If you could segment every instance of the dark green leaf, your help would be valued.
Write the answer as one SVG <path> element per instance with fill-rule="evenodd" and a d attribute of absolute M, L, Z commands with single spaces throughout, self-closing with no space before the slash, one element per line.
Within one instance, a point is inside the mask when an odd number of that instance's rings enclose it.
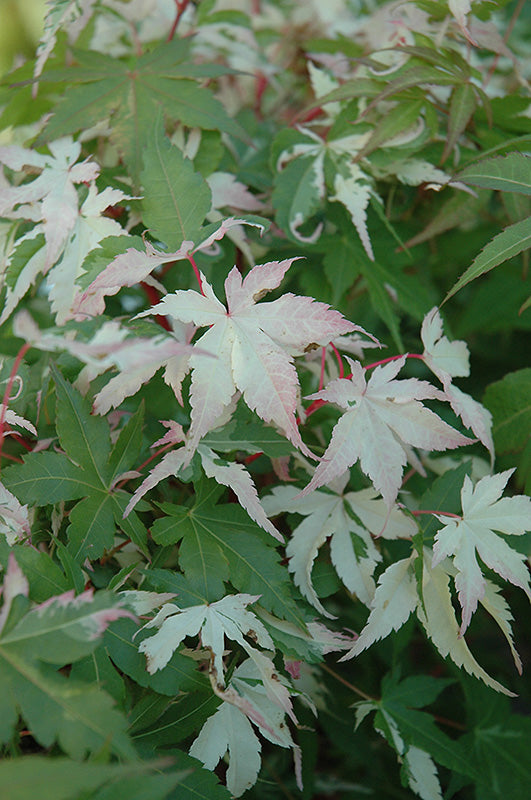
<path fill-rule="evenodd" d="M 185 239 L 197 243 L 201 239 L 200 229 L 211 206 L 212 201 L 210 188 L 204 178 L 194 170 L 192 162 L 183 156 L 182 152 L 165 137 L 160 113 L 143 155 L 144 165 L 141 180 L 144 190 L 143 206 L 144 210 L 144 223 L 154 237 L 165 243 L 170 251 L 176 251 Z"/>
<path fill-rule="evenodd" d="M 145 636 L 135 636 L 139 629 L 137 624 L 129 619 L 120 619 L 113 623 L 106 631 L 104 637 L 104 644 L 110 657 L 119 669 L 132 678 L 140 685 L 152 689 L 160 694 L 175 696 L 181 691 L 204 690 L 207 684 L 206 677 L 199 673 L 195 661 L 176 652 L 165 667 L 151 675 L 147 672 L 145 655 L 138 652 L 138 645 Z"/>
<path fill-rule="evenodd" d="M 90 412 L 89 402 L 78 393 L 62 376 L 56 367 L 52 365 L 52 371 L 56 385 L 57 399 L 57 430 L 61 445 L 73 461 L 83 467 L 86 475 L 103 486 L 108 482 L 108 471 L 104 467 L 110 452 L 110 441 L 108 424 L 106 420 L 100 417 L 93 416 Z"/>
<path fill-rule="evenodd" d="M 526 218 L 507 227 L 487 244 L 466 271 L 453 286 L 446 296 L 445 302 L 464 286 L 478 277 L 488 272 L 494 268 L 531 247 L 531 218 Z"/>
<path fill-rule="evenodd" d="M 459 172 L 456 178 L 467 184 L 480 187 L 507 192 L 516 192 L 531 195 L 531 157 L 519 152 L 512 152 L 507 155 L 481 160 Z"/>
<path fill-rule="evenodd" d="M 231 583 L 238 591 L 260 595 L 260 605 L 283 619 L 287 619 L 304 629 L 305 625 L 293 599 L 287 569 L 280 566 L 278 556 L 267 535 L 251 520 L 243 509 L 237 504 L 214 505 L 212 499 L 218 495 L 219 489 L 213 482 L 205 481 L 203 493 L 196 497 L 196 505 L 190 509 L 164 503 L 161 508 L 169 516 L 164 520 L 157 521 L 157 527 L 152 532 L 154 539 L 164 545 L 184 539 L 181 550 L 186 542 L 186 562 L 202 592 L 208 592 L 212 584 L 217 589 L 228 573 Z M 217 564 L 214 557 L 217 553 Z"/>
<path fill-rule="evenodd" d="M 120 475 L 134 466 L 139 454 L 142 442 L 142 432 L 144 420 L 144 403 L 142 402 L 137 410 L 131 417 L 122 429 L 109 457 L 109 480 L 112 485 Z"/>
<path fill-rule="evenodd" d="M 82 470 L 62 454 L 53 452 L 40 452 L 27 454 L 22 465 L 14 465 L 6 469 L 3 475 L 3 483 L 21 502 L 39 506 L 51 504 L 64 500 L 78 499 L 94 488 L 98 488 L 93 481 L 87 481 Z"/>

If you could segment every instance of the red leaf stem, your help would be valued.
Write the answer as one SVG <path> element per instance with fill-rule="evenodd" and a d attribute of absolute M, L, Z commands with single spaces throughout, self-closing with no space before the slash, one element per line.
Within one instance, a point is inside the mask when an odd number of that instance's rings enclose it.
<path fill-rule="evenodd" d="M 138 467 L 137 467 L 135 471 L 140 472 L 152 461 L 160 455 L 174 447 L 174 443 L 169 443 L 156 451 Z M 118 490 L 130 480 L 130 478 L 126 478 L 120 482 L 116 485 L 115 490 Z"/>
<path fill-rule="evenodd" d="M 339 371 L 339 378 L 343 378 L 344 376 L 344 369 L 342 359 L 340 354 L 338 350 L 332 342 L 330 342 L 329 345 L 333 351 L 336 357 L 338 363 Z"/>
<path fill-rule="evenodd" d="M 398 360 L 404 356 L 402 355 L 396 355 L 370 364 L 364 367 L 365 370 L 368 370 L 384 364 L 389 363 L 393 361 Z M 421 360 L 425 360 L 423 354 L 407 353 L 405 355 L 406 358 L 413 358 Z"/>
<path fill-rule="evenodd" d="M 143 281 L 139 283 L 151 305 L 157 304 L 160 300 L 160 295 L 156 288 Z M 159 325 L 167 331 L 171 331 L 171 327 L 165 316 L 157 315 L 153 317 Z"/>
<path fill-rule="evenodd" d="M 175 0 L 176 8 L 176 15 L 174 19 L 173 23 L 167 38 L 167 42 L 170 42 L 173 38 L 177 29 L 180 20 L 182 15 L 186 9 L 189 4 L 190 0 Z"/>
<path fill-rule="evenodd" d="M 326 360 L 326 347 L 322 347 L 321 360 L 321 367 L 320 371 L 319 388 L 318 386 L 319 391 L 323 388 L 324 382 L 325 358 Z"/>
<path fill-rule="evenodd" d="M 187 258 L 193 269 L 194 273 L 199 285 L 200 292 L 204 297 L 205 295 L 203 288 L 202 283 L 200 272 L 197 266 L 192 254 L 188 254 Z"/>

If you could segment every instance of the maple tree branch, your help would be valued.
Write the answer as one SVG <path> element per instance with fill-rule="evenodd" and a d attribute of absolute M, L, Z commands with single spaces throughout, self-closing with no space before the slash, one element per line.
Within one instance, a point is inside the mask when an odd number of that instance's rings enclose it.
<path fill-rule="evenodd" d="M 305 411 L 306 420 L 310 416 L 322 406 L 327 402 L 321 399 L 315 399 L 311 404 Z"/>
<path fill-rule="evenodd" d="M 110 550 L 101 558 L 99 563 L 103 566 L 105 564 L 114 557 L 114 555 L 118 552 L 124 547 L 131 542 L 131 538 L 127 538 L 119 544 L 114 547 Z"/>
<path fill-rule="evenodd" d="M 152 461 L 160 455 L 173 447 L 175 443 L 170 443 L 160 448 L 141 464 L 135 471 L 140 472 Z M 121 481 L 115 486 L 115 490 L 119 489 L 128 482 L 132 478 L 126 478 Z"/>
<path fill-rule="evenodd" d="M 140 285 L 151 305 L 157 304 L 160 300 L 160 295 L 156 288 L 141 280 Z M 161 327 L 167 331 L 171 331 L 172 330 L 171 326 L 165 316 L 159 315 L 154 315 L 154 319 Z"/>

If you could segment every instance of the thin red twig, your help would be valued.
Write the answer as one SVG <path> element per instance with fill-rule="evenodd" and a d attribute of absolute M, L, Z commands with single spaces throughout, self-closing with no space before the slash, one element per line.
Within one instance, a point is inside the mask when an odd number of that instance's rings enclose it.
<path fill-rule="evenodd" d="M 325 361 L 326 359 L 326 347 L 322 347 L 321 360 L 321 367 L 320 371 L 319 388 L 318 386 L 319 392 L 323 388 L 324 382 Z"/>
<path fill-rule="evenodd" d="M 152 461 L 160 455 L 174 447 L 174 443 L 170 443 L 160 448 L 154 453 L 138 467 L 137 467 L 135 471 L 140 472 Z M 126 478 L 116 485 L 116 489 L 120 489 L 126 483 L 130 480 L 130 478 Z"/>
<path fill-rule="evenodd" d="M 364 367 L 365 371 L 376 367 L 382 365 L 398 360 L 404 356 L 402 355 L 396 355 L 370 364 Z M 406 358 L 412 358 L 422 360 L 424 360 L 424 356 L 421 354 L 409 353 L 404 354 Z"/>
<path fill-rule="evenodd" d="M 147 283 L 142 281 L 140 285 L 151 305 L 157 304 L 160 300 L 160 295 L 156 288 Z M 161 327 L 167 331 L 172 331 L 171 326 L 165 316 L 155 315 L 154 319 Z"/>
<path fill-rule="evenodd" d="M 250 455 L 244 458 L 243 460 L 245 464 L 248 464 L 253 462 L 263 455 L 263 452 L 259 452 Z"/>
<path fill-rule="evenodd" d="M 187 258 L 193 269 L 194 273 L 199 285 L 200 293 L 204 296 L 205 294 L 203 288 L 202 282 L 201 275 L 196 263 L 192 254 L 188 254 Z"/>
<path fill-rule="evenodd" d="M 339 369 L 339 377 L 341 380 L 344 376 L 344 369 L 343 365 L 342 358 L 338 350 L 332 342 L 330 342 L 329 345 L 334 353 L 335 354 Z"/>
<path fill-rule="evenodd" d="M 172 41 L 176 31 L 181 18 L 184 12 L 189 4 L 190 0 L 175 0 L 176 8 L 176 15 L 174 19 L 173 23 L 167 38 L 167 42 Z"/>

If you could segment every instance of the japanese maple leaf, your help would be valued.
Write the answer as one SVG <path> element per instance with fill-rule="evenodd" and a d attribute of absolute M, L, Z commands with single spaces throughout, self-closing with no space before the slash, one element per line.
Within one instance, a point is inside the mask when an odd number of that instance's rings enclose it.
<path fill-rule="evenodd" d="M 238 389 L 247 405 L 267 423 L 274 423 L 294 445 L 307 455 L 313 455 L 303 442 L 297 427 L 295 415 L 299 384 L 292 356 L 303 354 L 310 345 L 327 345 L 335 336 L 360 329 L 326 304 L 289 293 L 272 302 L 256 304 L 262 296 L 278 286 L 294 259 L 256 265 L 244 279 L 236 268 L 232 269 L 225 281 L 227 308 L 217 298 L 208 282 L 202 277 L 203 294 L 191 290 L 179 291 L 167 296 L 157 305 L 140 315 L 163 314 L 186 323 L 209 328 L 197 341 L 197 347 L 216 356 L 216 360 L 205 365 L 195 352 L 189 362 L 192 373 L 190 394 L 191 422 L 188 438 L 190 457 L 202 437 L 212 429 Z"/>
<path fill-rule="evenodd" d="M 10 218 L 30 219 L 34 221 L 42 220 L 42 228 L 45 235 L 46 247 L 45 269 L 56 261 L 65 244 L 78 216 L 78 200 L 75 184 L 83 182 L 91 182 L 98 176 L 100 169 L 98 165 L 89 161 L 76 163 L 81 151 L 81 145 L 70 137 L 65 137 L 49 143 L 50 156 L 15 145 L 0 147 L 0 162 L 16 171 L 20 171 L 25 167 L 41 170 L 40 174 L 30 182 L 11 187 L 3 191 L 0 203 L 0 215 Z"/>
<path fill-rule="evenodd" d="M 6 537 L 7 543 L 11 546 L 30 535 L 31 529 L 28 513 L 28 509 L 27 505 L 21 505 L 15 496 L 10 492 L 0 483 L 0 533 Z"/>
<path fill-rule="evenodd" d="M 426 382 L 416 379 L 394 380 L 405 361 L 405 357 L 376 368 L 367 382 L 363 366 L 346 357 L 352 372 L 351 379 L 338 379 L 331 382 L 326 389 L 309 396 L 310 399 L 320 399 L 335 403 L 346 410 L 334 428 L 331 441 L 309 484 L 303 491 L 303 495 L 328 483 L 359 460 L 362 471 L 367 475 L 390 509 L 396 498 L 401 484 L 403 469 L 409 458 L 408 446 L 419 447 L 427 451 L 452 449 L 472 442 L 444 422 L 435 413 L 424 407 L 420 401 L 424 399 L 444 399 L 444 394 Z"/>
<path fill-rule="evenodd" d="M 513 535 L 521 535 L 531 529 L 531 498 L 522 495 L 502 499 L 504 487 L 514 470 L 508 470 L 502 473 L 484 477 L 474 487 L 471 480 L 466 475 L 461 494 L 463 516 L 459 519 L 453 519 L 446 516 L 437 517 L 444 526 L 436 535 L 432 565 L 437 566 L 446 556 L 454 556 L 453 563 L 457 571 L 455 584 L 462 609 L 462 621 L 460 633 L 464 633 L 469 624 L 478 602 L 484 596 L 486 583 L 477 556 L 498 575 L 523 589 L 531 601 L 531 589 L 525 555 L 516 551 L 496 532 Z"/>
<path fill-rule="evenodd" d="M 58 324 L 62 324 L 73 316 L 73 308 L 77 301 L 79 290 L 75 282 L 84 272 L 82 265 L 88 253 L 96 247 L 101 239 L 124 232 L 120 224 L 103 213 L 108 206 L 121 202 L 128 197 L 119 190 L 108 187 L 99 194 L 93 182 L 89 187 L 88 194 L 81 208 L 77 207 L 77 195 L 74 189 L 75 205 L 71 207 L 71 213 L 62 215 L 61 237 L 55 237 L 53 251 L 49 246 L 47 237 L 48 233 L 46 221 L 39 223 L 16 241 L 7 259 L 6 281 L 7 287 L 4 307 L 0 319 L 0 323 L 6 320 L 16 307 L 21 299 L 40 274 L 47 275 L 47 290 Z"/>
<path fill-rule="evenodd" d="M 261 621 L 245 607 L 258 600 L 259 596 L 243 594 L 225 596 L 222 600 L 213 603 L 194 606 L 183 609 L 172 603 L 166 603 L 152 620 L 146 624 L 144 628 L 159 627 L 158 632 L 154 636 L 144 639 L 139 646 L 139 651 L 146 654 L 148 672 L 152 674 L 166 665 L 185 637 L 200 634 L 203 646 L 212 650 L 213 665 L 218 683 L 223 684 L 224 669 L 222 660 L 225 647 L 224 641 L 225 637 L 237 642 L 248 651 L 254 650 L 245 637 L 250 635 L 257 644 L 274 651 L 273 641 Z"/>
<path fill-rule="evenodd" d="M 443 334 L 443 324 L 438 308 L 434 307 L 426 315 L 423 321 L 421 331 L 421 338 L 424 345 L 423 357 L 426 364 L 438 378 L 443 385 L 446 397 L 456 415 L 462 420 L 466 427 L 470 428 L 491 454 L 491 464 L 494 459 L 494 445 L 491 432 L 492 424 L 492 417 L 489 411 L 470 396 L 452 384 L 452 377 L 467 377 L 469 373 L 469 355 L 468 348 L 465 342 L 460 340 L 450 342 Z"/>
<path fill-rule="evenodd" d="M 244 224 L 264 230 L 264 226 L 259 223 L 237 218 L 227 218 L 220 222 L 219 226 L 198 243 L 186 239 L 175 252 L 167 252 L 158 250 L 146 240 L 144 252 L 132 247 L 117 256 L 89 283 L 85 285 L 84 291 L 77 296 L 73 307 L 78 319 L 104 314 L 105 310 L 105 297 L 115 295 L 122 288 L 132 286 L 147 279 L 152 272 L 163 264 L 184 260 L 198 251 L 206 250 L 234 229 L 238 229 Z"/>
<path fill-rule="evenodd" d="M 213 770 L 228 750 L 230 758 L 226 778 L 227 786 L 233 797 L 239 797 L 256 782 L 261 762 L 260 755 L 261 745 L 249 721 L 253 722 L 263 736 L 276 745 L 293 750 L 297 783 L 302 790 L 300 749 L 293 741 L 282 710 L 271 700 L 266 688 L 260 682 L 261 675 L 252 660 L 247 660 L 234 671 L 229 688 L 223 691 L 215 686 L 215 693 L 224 701 L 207 721 L 190 748 L 189 754 L 200 760 L 206 768 Z"/>
<path fill-rule="evenodd" d="M 201 460 L 203 469 L 207 477 L 214 478 L 219 484 L 232 488 L 240 504 L 254 521 L 279 541 L 283 543 L 284 539 L 269 520 L 260 502 L 257 490 L 251 476 L 242 464 L 227 461 L 203 444 L 197 446 L 197 452 Z M 185 447 L 167 453 L 158 465 L 152 470 L 135 492 L 125 510 L 124 517 L 126 517 L 142 497 L 162 480 L 171 476 L 177 476 L 189 461 L 189 450 Z M 152 446 L 181 441 L 186 442 L 186 437 L 179 423 L 162 423 L 168 426 L 172 426 L 177 434 L 177 439 L 170 429 L 169 434 L 158 441 Z"/>
<path fill-rule="evenodd" d="M 335 480 L 332 492 L 318 490 L 309 498 L 301 498 L 296 488 L 292 486 L 276 487 L 270 496 L 263 498 L 263 505 L 270 516 L 282 511 L 295 512 L 305 516 L 305 520 L 294 529 L 286 551 L 289 560 L 289 570 L 294 574 L 294 581 L 308 601 L 327 617 L 332 616 L 323 607 L 318 598 L 311 581 L 312 566 L 320 548 L 329 537 L 332 563 L 344 585 L 364 603 L 369 606 L 374 594 L 373 572 L 381 557 L 372 540 L 371 533 L 376 536 L 383 534 L 386 538 L 411 537 L 417 530 L 415 523 L 396 508 L 390 515 L 384 501 L 376 498 L 376 493 L 371 489 L 354 492 L 344 492 L 349 476 L 348 472 Z"/>
<path fill-rule="evenodd" d="M 186 365 L 193 346 L 170 334 L 161 334 L 151 337 L 130 335 L 133 333 L 115 320 L 103 322 L 93 337 L 88 342 L 48 330 L 40 330 L 26 310 L 15 315 L 14 326 L 15 333 L 41 350 L 58 351 L 66 350 L 85 364 L 74 384 L 83 394 L 87 393 L 91 381 L 111 368 L 117 369 L 118 373 L 95 395 L 93 408 L 96 413 L 104 414 L 121 403 L 126 398 L 136 393 L 161 367 L 165 367 L 164 379 L 180 401 L 181 381 L 187 371 Z"/>
<path fill-rule="evenodd" d="M 511 696 L 515 696 L 485 671 L 475 659 L 459 629 L 451 596 L 447 566 L 449 562 L 432 567 L 430 550 L 424 549 L 423 558 L 422 599 L 419 595 L 417 577 L 415 571 L 415 554 L 392 564 L 380 576 L 371 607 L 371 612 L 363 629 L 350 649 L 340 660 L 346 660 L 358 655 L 374 643 L 386 637 L 393 631 L 398 631 L 415 611 L 427 634 L 444 659 L 449 656 L 454 662 L 495 690 Z M 510 646 L 517 668 L 521 673 L 521 663 L 512 641 L 511 618 L 509 609 L 493 584 L 487 580 L 485 595 L 480 601 L 500 627 Z"/>

